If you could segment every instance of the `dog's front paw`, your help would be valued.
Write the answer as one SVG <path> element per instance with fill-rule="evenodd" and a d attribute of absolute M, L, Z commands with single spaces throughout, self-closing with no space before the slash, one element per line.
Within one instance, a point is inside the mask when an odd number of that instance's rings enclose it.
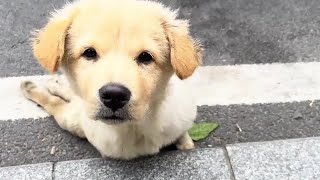
<path fill-rule="evenodd" d="M 176 144 L 176 147 L 180 150 L 190 150 L 195 148 L 195 147 L 194 143 L 192 139 L 189 135 L 187 131 L 186 133 L 183 134 L 178 140 Z"/>
<path fill-rule="evenodd" d="M 195 146 L 193 142 L 194 141 L 187 141 L 189 142 L 180 143 L 176 144 L 176 147 L 180 150 L 191 150 L 195 148 Z"/>
<path fill-rule="evenodd" d="M 58 84 L 56 85 L 62 86 L 63 84 L 63 79 L 61 75 L 56 74 L 51 76 L 50 77 L 47 82 L 49 84 Z"/>
<path fill-rule="evenodd" d="M 48 79 L 46 83 L 46 87 L 50 94 L 57 96 L 68 102 L 72 100 L 70 99 L 73 99 L 75 95 L 70 88 L 67 83 L 62 77 L 63 76 L 57 75 L 55 75 Z"/>
<path fill-rule="evenodd" d="M 21 81 L 20 88 L 23 94 L 26 98 L 31 99 L 31 95 L 32 91 L 33 90 L 37 87 L 36 84 L 30 81 L 23 81 L 22 83 Z"/>
<path fill-rule="evenodd" d="M 49 79 L 46 83 L 46 87 L 48 90 L 50 94 L 55 95 L 59 95 L 61 90 L 59 89 L 61 89 L 61 85 L 62 85 L 58 77 L 57 76 L 53 76 L 53 77 Z"/>

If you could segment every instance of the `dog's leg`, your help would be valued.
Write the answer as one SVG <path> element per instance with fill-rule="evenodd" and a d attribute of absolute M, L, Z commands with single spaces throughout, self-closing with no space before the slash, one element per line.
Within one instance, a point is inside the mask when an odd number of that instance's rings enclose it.
<path fill-rule="evenodd" d="M 71 100 L 76 98 L 74 93 L 72 92 L 70 88 L 66 87 L 66 85 L 63 85 L 61 78 L 57 75 L 56 75 L 49 79 L 46 86 L 50 94 L 57 96 L 61 98 L 67 102 L 70 102 Z"/>
<path fill-rule="evenodd" d="M 70 91 L 64 88 L 57 83 L 51 82 L 48 83 L 48 89 L 42 88 L 30 81 L 25 81 L 21 83 L 21 89 L 25 97 L 32 101 L 33 101 L 42 107 L 51 115 L 53 115 L 56 121 L 61 128 L 69 131 L 70 132 L 83 138 L 85 137 L 80 125 L 79 118 L 74 118 L 68 114 L 70 111 L 74 111 L 72 106 L 73 100 L 73 96 Z"/>
<path fill-rule="evenodd" d="M 193 149 L 195 148 L 194 143 L 192 139 L 189 135 L 188 132 L 185 132 L 178 140 L 176 144 L 176 147 L 180 150 L 188 150 Z"/>

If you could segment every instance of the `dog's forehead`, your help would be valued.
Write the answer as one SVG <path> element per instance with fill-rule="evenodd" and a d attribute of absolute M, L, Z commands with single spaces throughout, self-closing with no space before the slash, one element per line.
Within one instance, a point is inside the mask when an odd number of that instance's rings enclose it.
<path fill-rule="evenodd" d="M 81 9 L 73 22 L 69 31 L 70 35 L 73 39 L 75 51 L 80 52 L 87 47 L 93 47 L 102 52 L 108 52 L 112 48 L 120 48 L 135 55 L 138 51 L 147 49 L 156 53 L 160 53 L 161 49 L 159 47 L 164 47 L 164 44 L 167 43 L 166 35 L 162 24 L 161 17 L 156 11 L 143 5 L 129 6 L 121 6 L 117 3 L 109 5 L 106 2 L 105 6 L 94 4 Z"/>
<path fill-rule="evenodd" d="M 135 15 L 136 16 L 127 17 L 123 15 L 118 14 L 118 16 L 112 15 L 104 15 L 107 13 L 101 13 L 101 14 L 86 16 L 81 16 L 81 15 L 77 17 L 72 25 L 72 29 L 80 31 L 77 33 L 97 33 L 101 35 L 115 35 L 121 33 L 122 35 L 135 36 L 147 35 L 148 36 L 153 34 L 154 35 L 163 31 L 163 28 L 159 19 L 152 18 L 148 17 L 144 17 Z"/>
<path fill-rule="evenodd" d="M 121 5 L 121 3 L 91 3 L 90 5 L 80 9 L 72 24 L 71 29 L 75 35 L 84 36 L 100 36 L 100 38 L 105 38 L 110 37 L 114 38 L 120 36 L 125 36 L 126 38 L 143 37 L 149 37 L 160 38 L 164 32 L 162 24 L 163 23 L 160 15 L 156 11 L 145 4 L 137 4 L 131 3 L 134 5 Z M 134 0 L 129 2 L 135 2 Z"/>
<path fill-rule="evenodd" d="M 134 1 L 126 0 L 114 1 L 94 1 L 86 6 L 80 8 L 77 16 L 74 21 L 74 24 L 77 24 L 82 30 L 86 27 L 92 30 L 97 29 L 107 30 L 109 31 L 121 29 L 124 32 L 128 32 L 133 31 L 138 32 L 145 31 L 149 32 L 156 31 L 160 29 L 162 25 L 161 13 L 161 6 L 153 6 L 149 5 L 148 1 Z"/>

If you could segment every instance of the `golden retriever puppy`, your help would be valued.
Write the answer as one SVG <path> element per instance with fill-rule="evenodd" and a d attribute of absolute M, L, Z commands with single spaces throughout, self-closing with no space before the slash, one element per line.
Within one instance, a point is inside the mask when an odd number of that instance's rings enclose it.
<path fill-rule="evenodd" d="M 52 73 L 61 68 L 67 78 L 70 85 L 70 90 L 58 81 L 52 80 L 48 82 L 47 88 L 43 88 L 29 81 L 22 82 L 21 88 L 25 96 L 43 107 L 49 114 L 53 115 L 60 127 L 80 137 L 85 138 L 105 157 L 125 159 L 130 159 L 140 156 L 158 153 L 161 148 L 172 143 L 176 143 L 178 149 L 194 149 L 194 143 L 186 131 L 191 127 L 196 116 L 196 106 L 192 100 L 192 95 L 180 86 L 169 81 L 174 73 L 182 80 L 191 76 L 200 63 L 202 50 L 199 43 L 189 35 L 188 21 L 177 18 L 177 11 L 173 11 L 157 2 L 133 0 L 78 0 L 66 5 L 61 9 L 54 12 L 45 27 L 37 32 L 33 40 L 33 52 L 39 63 L 48 71 Z"/>

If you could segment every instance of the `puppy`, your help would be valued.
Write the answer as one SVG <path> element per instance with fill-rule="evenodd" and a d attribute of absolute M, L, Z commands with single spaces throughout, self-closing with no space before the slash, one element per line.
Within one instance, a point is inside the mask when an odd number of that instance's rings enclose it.
<path fill-rule="evenodd" d="M 185 150 L 194 148 L 194 143 L 186 131 L 191 127 L 196 116 L 196 106 L 192 99 L 192 94 L 188 94 L 188 89 L 184 89 L 178 84 L 171 83 L 170 79 L 175 74 L 182 80 L 191 76 L 201 62 L 202 49 L 199 43 L 189 35 L 189 21 L 177 19 L 177 11 L 173 11 L 157 2 L 133 0 L 78 0 L 66 5 L 61 9 L 54 12 L 44 28 L 36 32 L 32 45 L 34 54 L 39 63 L 50 73 L 54 73 L 60 68 L 65 73 L 71 89 L 55 80 L 48 81 L 47 88 L 43 88 L 29 81 L 21 82 L 21 88 L 24 95 L 44 108 L 49 114 L 53 115 L 60 127 L 82 138 L 86 138 L 103 156 L 120 159 L 131 159 L 139 156 L 155 154 L 164 146 L 175 143 L 178 149 Z"/>

